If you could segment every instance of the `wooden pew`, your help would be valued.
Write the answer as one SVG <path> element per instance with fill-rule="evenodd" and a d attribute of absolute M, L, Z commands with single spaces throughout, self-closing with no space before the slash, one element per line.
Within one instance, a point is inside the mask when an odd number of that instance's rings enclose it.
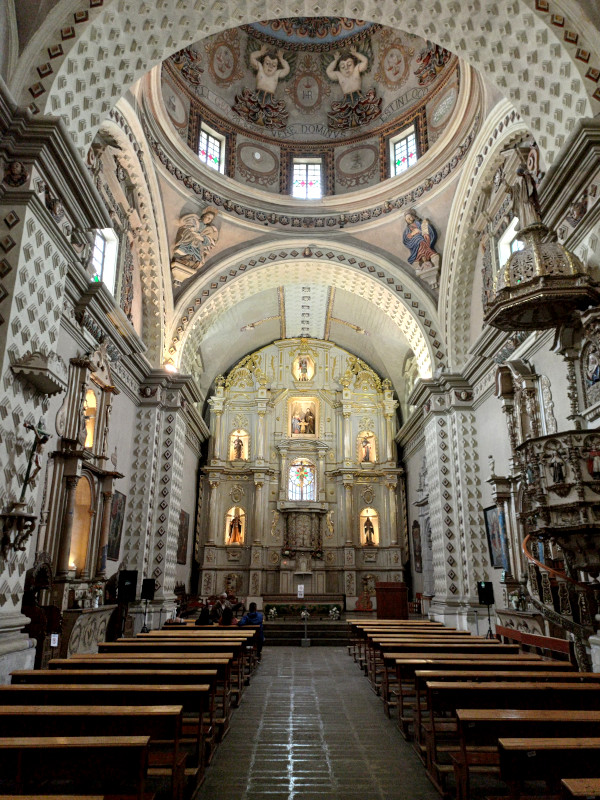
<path fill-rule="evenodd" d="M 167 706 L 43 706 L 0 706 L 0 737 L 96 736 L 105 737 L 113 735 L 117 729 L 122 736 L 135 736 L 146 735 L 150 737 L 150 747 L 148 761 L 148 777 L 156 777 L 167 775 L 170 779 L 173 799 L 177 800 L 182 797 L 184 787 L 185 765 L 185 754 L 181 752 L 183 707 L 179 705 Z M 160 747 L 154 746 L 155 741 L 167 744 Z"/>
<path fill-rule="evenodd" d="M 107 669 L 134 670 L 149 666 L 153 669 L 176 670 L 203 668 L 217 669 L 217 679 L 214 700 L 215 724 L 223 730 L 227 729 L 230 716 L 231 692 L 231 677 L 232 653 L 220 653 L 216 655 L 204 654 L 195 654 L 189 657 L 177 658 L 175 654 L 123 653 L 122 655 L 102 654 L 77 654 L 68 659 L 54 659 L 47 664 L 51 670 L 71 669 L 72 668 L 99 671 Z"/>
<path fill-rule="evenodd" d="M 212 642 L 206 640 L 182 641 L 175 639 L 169 639 L 162 641 L 131 639 L 122 639 L 115 642 L 107 642 L 99 643 L 99 655 L 106 654 L 114 655 L 139 653 L 143 655 L 151 653 L 156 655 L 177 653 L 180 658 L 202 654 L 216 655 L 225 653 L 232 654 L 232 662 L 231 673 L 236 692 L 241 696 L 243 689 L 244 669 L 246 652 L 244 641 L 228 639 L 222 639 Z"/>
<path fill-rule="evenodd" d="M 203 728 L 202 723 L 204 712 L 208 705 L 210 687 L 206 684 L 181 685 L 98 684 L 32 684 L 0 685 L 0 705 L 12 706 L 27 705 L 62 705 L 69 706 L 108 705 L 123 706 L 136 705 L 145 706 L 168 705 L 181 705 L 194 730 L 194 766 L 202 768 L 203 740 Z"/>
<path fill-rule="evenodd" d="M 583 800 L 598 800 L 600 797 L 600 778 L 570 778 L 561 780 L 562 795 L 563 800 L 574 800 L 577 798 Z"/>
<path fill-rule="evenodd" d="M 130 670 L 108 669 L 104 670 L 74 669 L 53 670 L 21 670 L 12 673 L 12 685 L 25 684 L 44 684 L 67 685 L 82 684 L 106 684 L 115 685 L 123 683 L 127 684 L 146 685 L 167 684 L 172 686 L 181 685 L 193 685 L 196 681 L 210 686 L 210 697 L 203 721 L 203 739 L 206 749 L 205 753 L 207 764 L 212 756 L 216 742 L 217 727 L 221 725 L 222 710 L 217 715 L 215 706 L 217 670 L 194 669 L 168 670 L 162 669 Z M 186 731 L 191 726 L 186 724 Z"/>
<path fill-rule="evenodd" d="M 18 737 L 0 738 L 0 785 L 14 786 L 17 794 L 36 791 L 38 786 L 44 785 L 45 791 L 64 794 L 65 788 L 63 781 L 67 781 L 76 790 L 93 787 L 102 792 L 123 792 L 125 786 L 137 800 L 145 800 L 145 783 L 148 760 L 148 750 L 149 736 L 120 736 L 94 737 Z M 47 786 L 48 782 L 54 782 L 57 788 Z"/>
<path fill-rule="evenodd" d="M 415 730 L 421 730 L 426 718 L 426 686 L 428 682 L 452 681 L 487 682 L 501 681 L 505 683 L 518 682 L 534 682 L 591 683 L 600 684 L 600 673 L 580 673 L 575 670 L 568 671 L 550 670 L 543 671 L 532 669 L 503 669 L 499 667 L 495 670 L 449 670 L 445 671 L 429 670 L 415 670 Z M 422 739 L 417 740 L 422 744 Z"/>
<path fill-rule="evenodd" d="M 545 781 L 553 792 L 557 792 L 562 778 L 581 777 L 596 777 L 599 770 L 600 748 L 600 738 L 562 737 L 546 738 L 501 738 L 498 742 L 500 761 L 500 776 L 509 788 L 509 797 L 516 800 L 521 797 L 524 781 Z"/>
<path fill-rule="evenodd" d="M 398 642 L 382 645 L 377 654 L 377 661 L 371 661 L 369 678 L 373 689 L 377 694 L 382 693 L 384 681 L 389 681 L 395 670 L 394 663 L 396 659 L 411 658 L 422 658 L 430 656 L 439 656 L 454 657 L 458 655 L 465 655 L 473 658 L 485 655 L 510 657 L 519 653 L 518 646 L 501 645 L 490 640 L 491 644 L 482 644 L 476 641 L 455 643 L 450 639 L 448 642 L 425 642 L 418 641 Z"/>
<path fill-rule="evenodd" d="M 484 652 L 485 648 L 494 647 L 500 643 L 490 640 L 474 637 L 469 634 L 465 635 L 461 633 L 443 636 L 428 635 L 418 636 L 369 636 L 366 642 L 366 673 L 375 692 L 379 693 L 385 669 L 384 652 L 394 649 L 421 644 L 429 646 L 438 645 L 442 648 L 446 645 L 461 645 L 476 646 L 481 645 L 480 651 Z"/>
<path fill-rule="evenodd" d="M 354 660 L 363 668 L 363 652 L 364 644 L 368 630 L 400 630 L 408 632 L 412 631 L 416 631 L 421 629 L 425 631 L 436 629 L 455 630 L 451 628 L 445 628 L 442 623 L 429 621 L 416 621 L 406 620 L 402 621 L 378 620 L 356 620 L 348 619 L 350 644 L 349 647 L 349 653 L 354 656 Z"/>
<path fill-rule="evenodd" d="M 550 708 L 576 710 L 600 710 L 600 686 L 595 683 L 533 682 L 526 681 L 518 682 L 435 681 L 427 683 L 427 702 L 430 714 L 428 723 L 422 726 L 426 744 L 426 756 L 428 775 L 439 791 L 443 792 L 447 775 L 454 772 L 454 766 L 443 760 L 444 755 L 459 750 L 457 719 L 456 713 L 457 709 L 479 708 L 484 709 L 543 709 Z M 414 725 L 420 725 L 417 705 L 417 718 Z"/>
<path fill-rule="evenodd" d="M 582 736 L 593 737 L 600 734 L 600 710 L 596 711 L 585 710 L 581 711 L 546 709 L 457 709 L 459 745 L 460 751 L 452 756 L 455 779 L 457 800 L 467 800 L 470 796 L 470 773 L 499 775 L 499 757 L 497 745 L 498 739 L 520 736 L 527 737 Z"/>
<path fill-rule="evenodd" d="M 517 654 L 502 656 L 479 654 L 455 655 L 451 657 L 442 654 L 421 658 L 408 657 L 397 659 L 386 653 L 384 660 L 386 668 L 383 678 L 388 678 L 395 671 L 395 688 L 391 691 L 391 685 L 383 685 L 382 696 L 385 691 L 395 697 L 398 705 L 398 727 L 406 739 L 412 738 L 411 727 L 414 720 L 413 714 L 416 703 L 415 694 L 415 671 L 419 669 L 435 669 L 439 671 L 454 670 L 484 670 L 494 671 L 498 669 L 509 670 L 528 670 L 532 669 L 553 671 L 569 669 L 574 670 L 574 667 L 563 662 L 543 661 L 540 656 Z M 388 704 L 392 707 L 394 701 L 391 696 Z"/>

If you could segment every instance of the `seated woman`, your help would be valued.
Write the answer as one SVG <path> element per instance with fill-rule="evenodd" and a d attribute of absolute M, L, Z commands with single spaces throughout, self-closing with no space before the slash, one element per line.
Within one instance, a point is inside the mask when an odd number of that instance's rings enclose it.
<path fill-rule="evenodd" d="M 223 610 L 221 617 L 218 624 L 219 626 L 226 627 L 234 625 L 237 625 L 237 621 L 234 617 L 233 609 L 227 605 Z"/>
<path fill-rule="evenodd" d="M 214 624 L 210 618 L 210 610 L 207 604 L 201 610 L 200 614 L 195 623 L 196 626 L 208 626 Z"/>

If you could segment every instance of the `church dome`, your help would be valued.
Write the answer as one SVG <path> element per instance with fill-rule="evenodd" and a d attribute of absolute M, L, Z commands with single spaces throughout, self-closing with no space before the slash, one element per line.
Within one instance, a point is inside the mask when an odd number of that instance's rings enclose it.
<path fill-rule="evenodd" d="M 446 49 L 412 34 L 361 20 L 325 17 L 309 18 L 302 17 L 265 21 L 230 29 L 206 38 L 174 54 L 163 63 L 160 82 L 163 101 L 171 135 L 173 130 L 204 163 L 253 190 L 297 197 L 297 163 L 308 164 L 306 181 L 318 181 L 318 186 L 309 183 L 304 198 L 314 200 L 373 187 L 397 175 L 410 182 L 411 169 L 434 148 L 457 147 L 450 128 L 471 84 L 470 69 Z M 468 115 L 460 114 L 461 132 L 473 123 L 475 109 L 472 103 Z"/>

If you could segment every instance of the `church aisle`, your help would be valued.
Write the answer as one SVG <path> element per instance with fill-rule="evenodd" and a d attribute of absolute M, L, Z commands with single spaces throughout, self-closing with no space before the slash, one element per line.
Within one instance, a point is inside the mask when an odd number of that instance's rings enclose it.
<path fill-rule="evenodd" d="M 234 714 L 229 734 L 219 748 L 198 795 L 198 800 L 344 800 L 437 800 L 438 795 L 426 777 L 424 769 L 412 749 L 397 730 L 394 722 L 385 718 L 380 700 L 372 693 L 366 680 L 344 648 L 314 647 L 277 647 L 265 649 L 261 666 L 244 695 L 241 708 Z"/>

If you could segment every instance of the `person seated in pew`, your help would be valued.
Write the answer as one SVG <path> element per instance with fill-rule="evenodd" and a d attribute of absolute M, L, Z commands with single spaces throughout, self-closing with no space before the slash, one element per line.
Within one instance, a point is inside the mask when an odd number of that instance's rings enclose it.
<path fill-rule="evenodd" d="M 222 614 L 220 619 L 218 625 L 224 627 L 237 626 L 237 621 L 234 617 L 233 610 L 229 607 L 225 607 Z"/>
<path fill-rule="evenodd" d="M 220 619 L 225 608 L 231 609 L 231 605 L 228 600 L 227 593 L 223 592 L 219 597 L 212 607 L 210 614 L 211 618 L 213 622 L 219 622 Z"/>
<path fill-rule="evenodd" d="M 210 617 L 210 610 L 208 606 L 204 606 L 201 610 L 199 615 L 195 622 L 195 626 L 212 626 L 213 623 Z"/>
<path fill-rule="evenodd" d="M 249 606 L 249 610 L 237 623 L 238 627 L 242 627 L 246 625 L 259 626 L 257 640 L 257 658 L 260 662 L 264 641 L 265 639 L 263 625 L 263 614 L 257 611 L 257 606 L 256 602 L 251 602 Z"/>

